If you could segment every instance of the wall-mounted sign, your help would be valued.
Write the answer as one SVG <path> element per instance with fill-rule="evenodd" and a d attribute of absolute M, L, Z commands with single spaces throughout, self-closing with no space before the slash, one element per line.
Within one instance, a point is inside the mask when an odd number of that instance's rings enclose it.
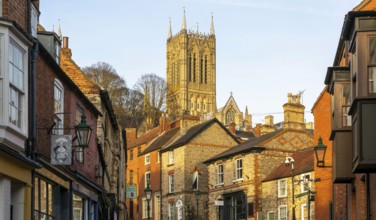
<path fill-rule="evenodd" d="M 214 203 L 215 201 L 215 206 L 224 206 L 224 201 L 222 200 L 215 200 Z"/>
<path fill-rule="evenodd" d="M 72 136 L 70 135 L 52 135 L 51 140 L 51 164 L 56 165 L 69 165 L 71 164 L 72 154 Z"/>
<path fill-rule="evenodd" d="M 136 194 L 137 189 L 135 185 L 129 185 L 128 187 L 127 185 L 126 192 L 126 197 L 132 199 L 136 198 L 137 196 L 137 192 Z"/>

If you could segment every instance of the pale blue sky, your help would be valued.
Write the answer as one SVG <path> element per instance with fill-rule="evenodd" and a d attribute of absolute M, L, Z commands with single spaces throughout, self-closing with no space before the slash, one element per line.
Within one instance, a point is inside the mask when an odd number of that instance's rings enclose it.
<path fill-rule="evenodd" d="M 40 23 L 50 32 L 54 24 L 57 31 L 58 19 L 61 19 L 62 34 L 69 37 L 69 43 L 75 62 L 82 67 L 101 61 L 111 64 L 126 81 L 130 88 L 143 73 L 154 73 L 165 78 L 166 54 L 166 43 L 168 31 L 169 17 L 171 18 L 173 35 L 181 29 L 183 7 L 186 8 L 187 27 L 194 30 L 199 23 L 199 31 L 209 33 L 211 14 L 213 11 L 217 46 L 217 108 L 223 107 L 232 91 L 240 109 L 244 112 L 246 104 L 250 113 L 254 114 L 254 122 L 261 123 L 266 114 L 275 113 L 275 123 L 283 120 L 282 105 L 287 102 L 287 93 L 297 93 L 304 90 L 303 103 L 310 113 L 313 104 L 324 87 L 324 79 L 327 67 L 332 66 L 345 14 L 361 2 L 358 0 L 316 0 L 312 1 L 298 0 L 139 0 L 110 0 L 106 1 L 92 0 L 42 0 L 40 7 Z M 313 121 L 313 115 L 306 112 L 306 121 Z"/>

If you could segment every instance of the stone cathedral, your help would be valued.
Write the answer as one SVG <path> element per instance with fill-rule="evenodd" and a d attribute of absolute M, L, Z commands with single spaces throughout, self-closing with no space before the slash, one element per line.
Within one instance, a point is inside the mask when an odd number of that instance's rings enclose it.
<path fill-rule="evenodd" d="M 211 112 L 216 113 L 216 102 L 216 42 L 214 29 L 213 16 L 211 20 L 210 34 L 206 34 L 198 31 L 187 30 L 185 12 L 184 12 L 181 30 L 173 36 L 170 21 L 167 43 L 167 65 L 166 70 L 167 92 L 167 113 L 173 115 L 187 114 L 200 116 Z"/>

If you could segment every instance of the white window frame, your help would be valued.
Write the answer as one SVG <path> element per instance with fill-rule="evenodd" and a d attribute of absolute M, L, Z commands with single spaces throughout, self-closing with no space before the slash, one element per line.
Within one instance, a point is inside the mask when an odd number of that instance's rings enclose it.
<path fill-rule="evenodd" d="M 175 206 L 174 202 L 172 202 L 168 204 L 168 220 L 175 220 Z"/>
<path fill-rule="evenodd" d="M 224 167 L 223 163 L 219 164 L 217 166 L 217 185 L 224 185 Z M 221 170 L 220 168 L 221 166 Z"/>
<path fill-rule="evenodd" d="M 9 80 L 8 87 L 8 97 L 9 101 L 7 105 L 8 107 L 8 121 L 10 126 L 15 129 L 25 131 L 27 126 L 27 78 L 28 72 L 27 65 L 28 59 L 26 55 L 28 50 L 21 46 L 20 42 L 16 41 L 14 38 L 10 37 L 8 44 L 8 61 L 7 59 L 8 70 L 6 74 Z M 11 104 L 11 98 L 12 90 L 17 97 L 17 104 Z M 21 71 L 16 73 L 12 72 L 12 76 L 18 78 L 18 82 L 12 80 L 10 73 L 11 69 L 17 71 Z M 13 120 L 11 108 L 17 109 L 15 119 Z M 19 54 L 19 57 L 15 57 L 15 54 Z M 16 50 L 17 53 L 14 53 L 13 49 Z M 11 122 L 15 120 L 15 123 Z"/>
<path fill-rule="evenodd" d="M 170 193 L 174 193 L 174 184 L 175 180 L 174 178 L 174 174 L 169 174 L 168 178 L 170 179 L 168 179 L 169 183 L 168 192 Z"/>
<path fill-rule="evenodd" d="M 282 179 L 278 180 L 278 198 L 282 198 L 287 197 L 287 179 Z M 282 182 L 284 182 L 285 190 L 284 188 L 284 192 L 282 195 L 281 190 Z"/>
<path fill-rule="evenodd" d="M 143 198 L 142 199 L 142 217 L 143 219 L 147 219 L 148 218 L 147 209 L 147 201 L 145 197 Z M 152 207 L 153 199 L 152 197 L 149 202 L 150 210 L 150 217 L 152 217 L 152 209 L 153 211 Z"/>
<path fill-rule="evenodd" d="M 145 155 L 145 165 L 151 164 L 150 163 L 150 154 L 151 153 Z"/>
<path fill-rule="evenodd" d="M 144 180 L 145 179 L 144 185 L 145 183 L 145 189 L 148 185 L 148 180 L 149 182 L 149 187 L 151 183 L 150 184 L 151 178 L 151 176 L 150 171 L 146 171 L 148 172 L 145 172 L 144 178 L 145 176 Z"/>
<path fill-rule="evenodd" d="M 287 220 L 288 218 L 288 212 L 287 205 L 281 205 L 279 206 L 278 207 L 278 220 Z M 285 209 L 286 211 L 286 216 L 283 218 L 282 219 L 281 213 L 281 209 Z"/>
<path fill-rule="evenodd" d="M 31 11 L 30 15 L 31 27 L 31 35 L 36 38 L 37 38 L 37 30 L 38 20 L 39 14 L 34 5 L 35 4 L 31 4 Z"/>
<path fill-rule="evenodd" d="M 62 83 L 57 79 L 55 79 L 54 82 L 54 120 L 56 124 L 55 127 L 57 129 L 54 129 L 54 134 L 63 135 L 64 133 L 64 114 L 62 114 L 64 111 L 64 88 Z M 60 103 L 59 108 L 60 109 L 56 109 L 57 102 L 58 103 Z M 60 94 L 57 93 L 60 92 Z M 57 96 L 60 95 L 60 97 Z M 57 99 L 60 98 L 59 100 Z"/>
<path fill-rule="evenodd" d="M 303 203 L 302 205 L 301 203 L 301 211 L 300 209 L 301 213 L 300 211 L 301 215 L 301 220 L 305 220 L 304 215 L 304 211 L 306 207 L 307 209 L 307 203 Z M 308 213 L 308 210 L 307 211 Z"/>
<path fill-rule="evenodd" d="M 311 178 L 311 174 L 309 173 L 304 173 L 306 174 L 301 174 L 300 177 L 301 193 L 307 192 L 308 190 L 304 187 L 305 185 L 304 178 L 305 176 L 309 176 L 308 182 L 307 183 L 307 187 L 310 188 L 311 188 L 311 181 L 309 181 Z"/>
<path fill-rule="evenodd" d="M 267 220 L 276 220 L 275 217 L 276 217 L 275 213 L 276 215 L 275 211 L 268 211 L 267 214 Z M 273 213 L 273 219 L 270 218 L 269 214 L 270 214 Z"/>
<path fill-rule="evenodd" d="M 172 151 L 168 151 L 168 160 L 169 164 L 168 162 L 169 165 L 174 164 L 174 150 L 170 150 Z"/>
<path fill-rule="evenodd" d="M 76 211 L 79 212 L 79 219 L 77 219 L 77 220 L 81 220 L 82 218 L 82 208 L 78 208 L 74 207 L 73 210 L 73 219 L 76 220 L 76 218 L 74 217 L 76 217 L 75 214 Z"/>
<path fill-rule="evenodd" d="M 234 161 L 235 165 L 235 176 L 234 174 L 235 180 L 232 182 L 236 182 L 244 180 L 243 179 L 243 165 L 242 158 L 238 158 L 240 159 L 237 159 Z M 240 163 L 241 161 L 241 166 L 237 166 L 240 164 L 239 161 Z M 239 173 L 239 172 L 241 172 L 241 177 Z"/>

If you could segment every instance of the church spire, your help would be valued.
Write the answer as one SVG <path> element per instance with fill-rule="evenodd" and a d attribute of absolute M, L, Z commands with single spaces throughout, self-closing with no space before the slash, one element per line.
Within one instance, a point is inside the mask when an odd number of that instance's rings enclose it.
<path fill-rule="evenodd" d="M 248 107 L 246 105 L 245 113 L 245 117 L 249 116 L 248 115 Z"/>
<path fill-rule="evenodd" d="M 169 18 L 169 25 L 168 38 L 169 40 L 172 36 L 172 32 L 171 23 L 171 18 Z"/>
<path fill-rule="evenodd" d="M 60 40 L 62 39 L 62 34 L 60 24 L 60 19 L 58 19 L 59 23 L 58 22 L 58 27 L 57 34 Z"/>
<path fill-rule="evenodd" d="M 182 28 L 180 29 L 185 30 L 186 30 L 186 20 L 185 11 L 185 7 L 183 7 L 183 15 Z"/>
<path fill-rule="evenodd" d="M 215 35 L 214 24 L 213 18 L 213 14 L 212 12 L 211 20 L 210 35 Z"/>

